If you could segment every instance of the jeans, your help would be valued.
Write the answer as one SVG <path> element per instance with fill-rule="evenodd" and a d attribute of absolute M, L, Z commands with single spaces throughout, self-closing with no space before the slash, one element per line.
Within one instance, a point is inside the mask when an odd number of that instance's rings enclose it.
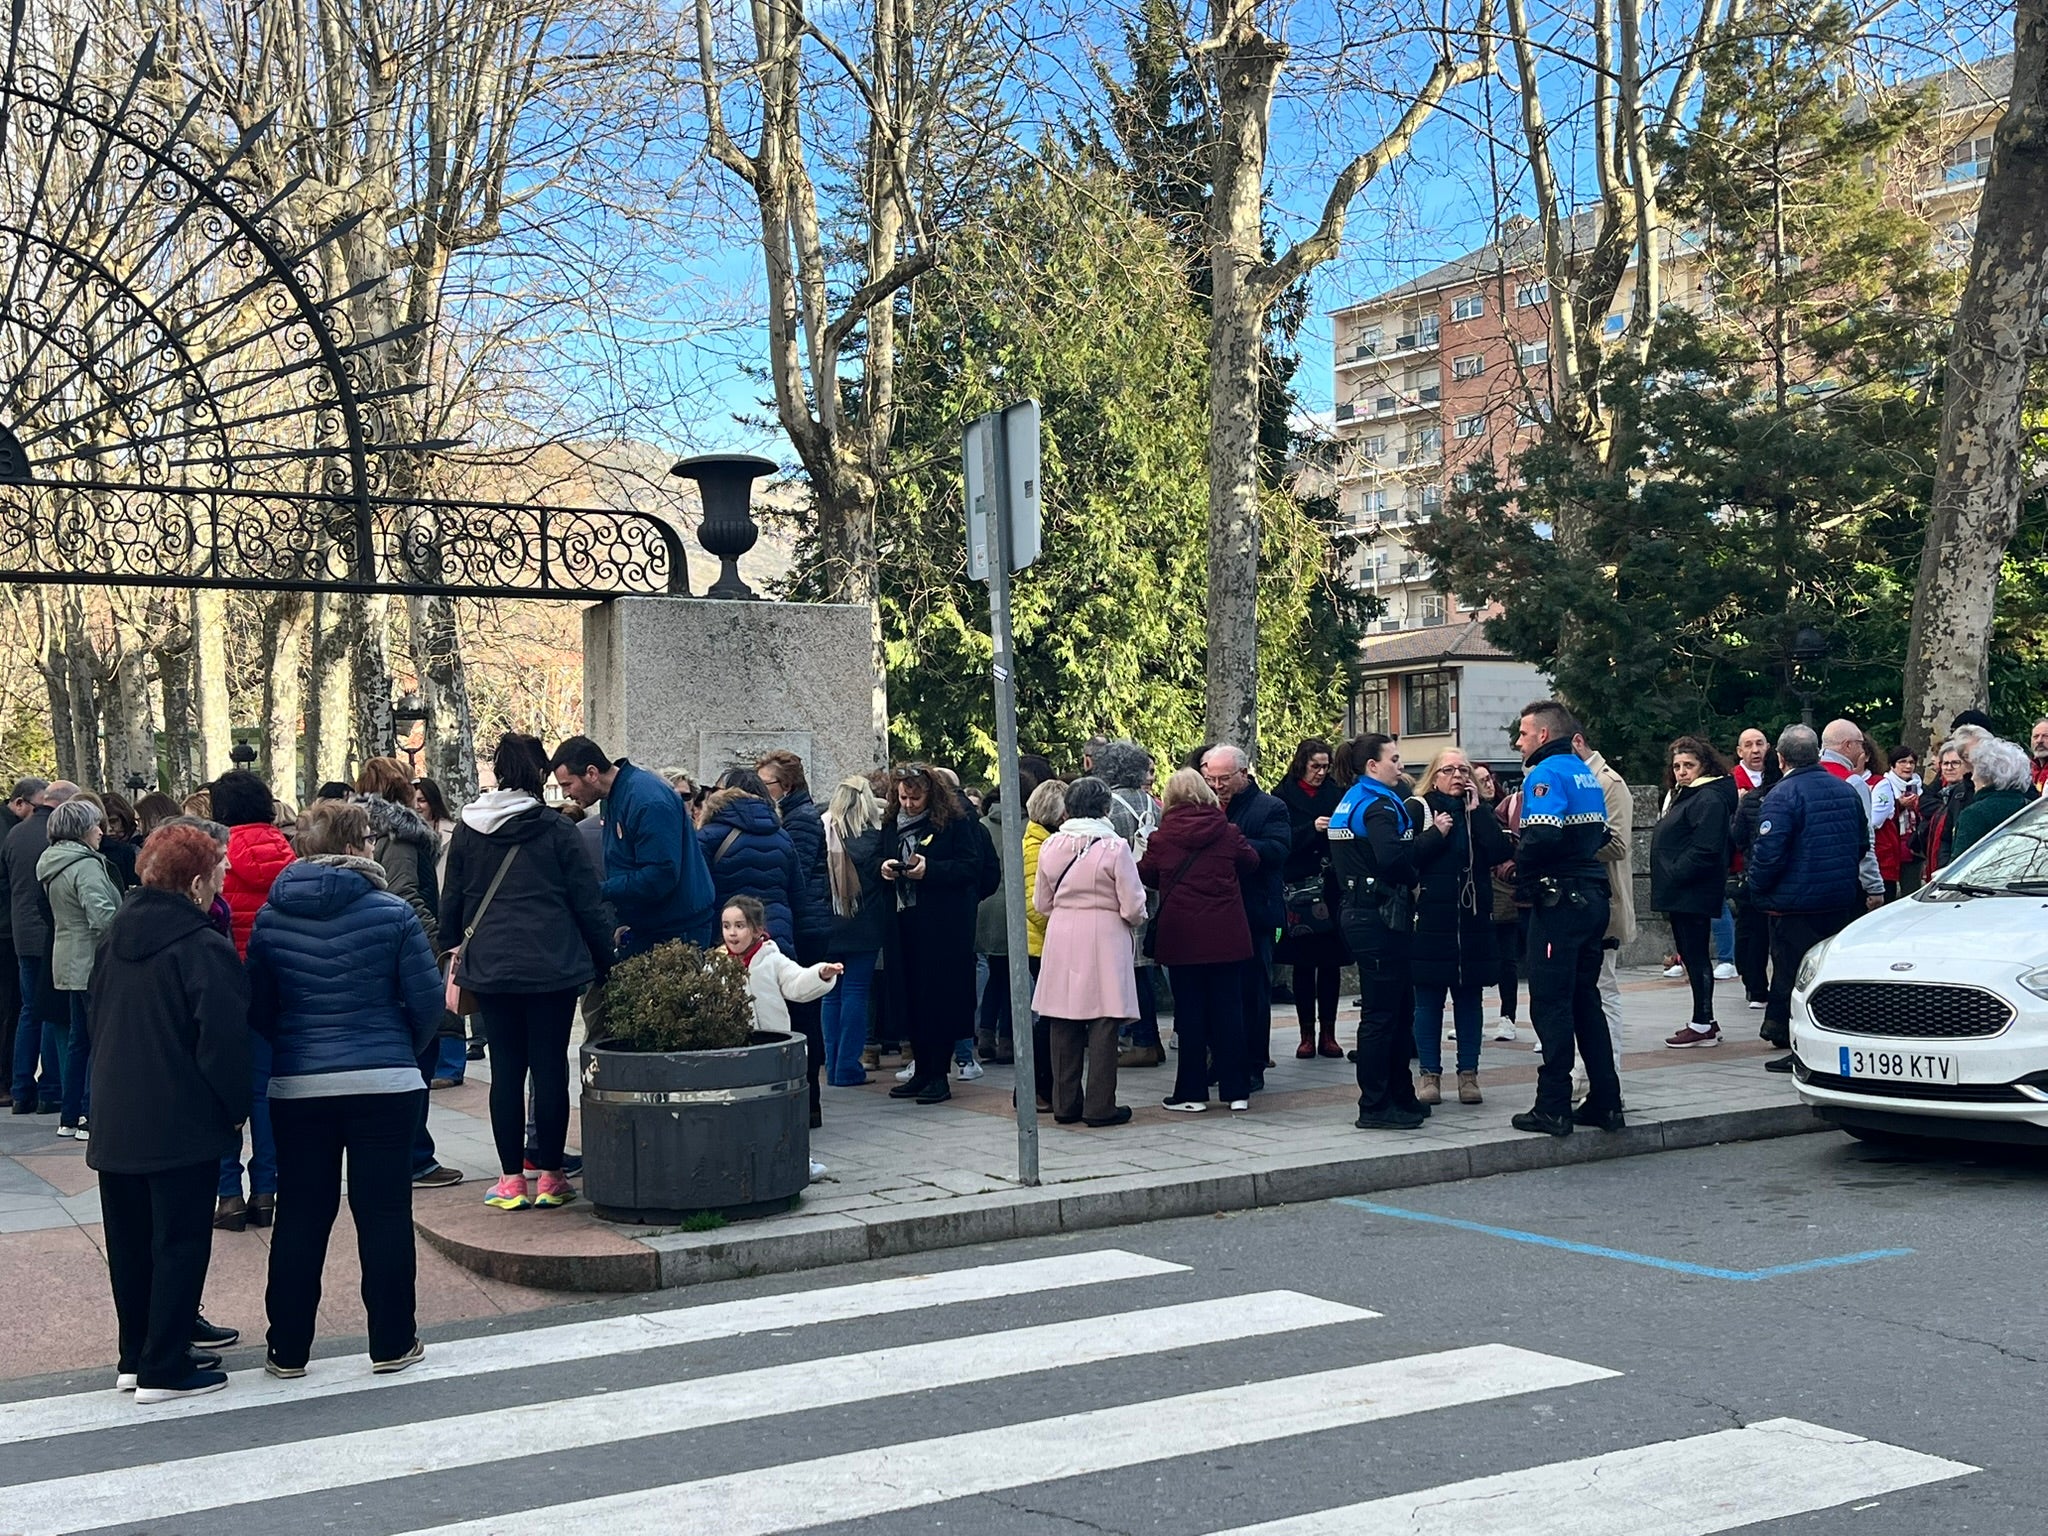
<path fill-rule="evenodd" d="M 1207 1102 L 1211 1060 L 1224 1102 L 1247 1098 L 1249 1074 L 1244 1054 L 1243 997 L 1239 962 L 1181 964 L 1170 967 L 1176 1033 L 1179 1044 L 1173 1102 Z"/>
<path fill-rule="evenodd" d="M 836 988 L 822 999 L 822 1022 L 826 1081 L 833 1087 L 857 1086 L 868 1080 L 861 1061 L 866 1033 L 870 989 L 875 973 L 877 952 L 842 957 L 844 971 Z"/>
<path fill-rule="evenodd" d="M 344 1154 L 347 1160 L 348 1201 L 355 1228 L 371 1360 L 390 1360 L 404 1354 L 416 1339 L 415 1294 L 416 1261 L 412 1221 L 411 1142 L 428 1093 L 423 1086 L 409 1093 L 373 1093 L 276 1100 L 272 1110 L 279 1151 L 279 1194 L 265 1296 L 270 1354 L 285 1366 L 304 1366 L 313 1342 L 328 1241 L 339 1209 Z"/>
<path fill-rule="evenodd" d="M 13 1097 L 17 1105 L 31 1105 L 56 1099 L 61 1091 L 61 1067 L 54 1053 L 54 1032 L 48 1030 L 40 1018 L 37 1005 L 49 961 L 47 956 L 17 956 L 17 965 L 21 1000 L 13 1063 Z"/>
<path fill-rule="evenodd" d="M 1439 985 L 1414 985 L 1413 1034 L 1421 1072 L 1439 1074 L 1442 1070 L 1441 1049 L 1442 1019 L 1448 991 L 1452 1006 L 1456 1030 L 1456 1070 L 1461 1073 L 1477 1071 L 1483 1029 L 1484 985 Z"/>
<path fill-rule="evenodd" d="M 273 1048 L 270 1041 L 251 1030 L 250 1036 L 252 1091 L 248 1146 L 248 1195 L 276 1194 L 278 1187 L 278 1167 L 270 1100 L 268 1094 L 273 1062 Z M 224 1199 L 242 1197 L 244 1163 L 233 1153 L 219 1161 L 217 1197 Z"/>
<path fill-rule="evenodd" d="M 1733 964 L 1735 947 L 1735 930 L 1733 913 L 1730 904 L 1724 899 L 1720 913 L 1711 920 L 1714 958 L 1717 964 Z"/>
<path fill-rule="evenodd" d="M 60 993 L 67 1006 L 68 1020 L 58 1030 L 62 1053 L 62 1093 L 60 1125 L 75 1126 L 89 1117 L 90 1040 L 87 1025 L 87 993 L 82 991 Z"/>
<path fill-rule="evenodd" d="M 99 1173 L 98 1180 L 107 1263 L 118 1328 L 118 1372 L 136 1374 L 143 1387 L 174 1387 L 191 1372 L 186 1359 L 210 1261 L 213 1205 L 211 1193 L 218 1169 L 212 1160 L 150 1174 Z"/>
<path fill-rule="evenodd" d="M 437 1039 L 435 1068 L 433 1074 L 435 1078 L 448 1079 L 460 1085 L 466 1077 L 467 1052 L 465 1039 L 444 1036 Z"/>
<path fill-rule="evenodd" d="M 1535 909 L 1530 930 L 1530 1012 L 1542 1049 L 1534 1109 L 1540 1114 L 1562 1119 L 1572 1115 L 1571 1082 L 1575 1046 L 1583 1058 L 1590 1088 L 1585 1109 L 1595 1116 L 1620 1109 L 1620 1089 L 1612 1042 L 1600 994 L 1604 935 L 1610 918 L 1610 891 L 1604 880 L 1565 881 L 1557 905 Z"/>
<path fill-rule="evenodd" d="M 826 1056 L 822 1023 L 822 1000 L 813 999 L 805 1002 L 789 1002 L 788 1009 L 793 1030 L 803 1036 L 806 1046 L 806 1071 L 809 1109 L 812 1119 L 818 1119 L 821 1108 L 820 1082 Z M 828 959 L 828 944 L 825 938 L 807 934 L 795 940 L 795 957 L 800 965 L 811 967 Z"/>
<path fill-rule="evenodd" d="M 502 1175 L 520 1174 L 526 1147 L 526 1084 L 530 1071 L 533 1083 L 533 1164 L 543 1172 L 560 1170 L 569 1120 L 568 1043 L 577 997 L 576 989 L 541 993 L 477 994 L 478 1008 L 485 1028 L 492 1073 L 490 1094 L 491 1126 Z"/>
<path fill-rule="evenodd" d="M 1011 1036 L 1013 1030 L 1008 957 L 1004 955 L 989 955 L 980 957 L 985 974 L 977 1014 L 977 1034 L 982 1037 L 999 1040 Z"/>
<path fill-rule="evenodd" d="M 1710 929 L 1719 922 L 1704 915 L 1672 912 L 1668 917 L 1675 947 L 1686 972 L 1692 996 L 1691 1020 L 1696 1026 L 1714 1022 L 1714 986 L 1710 942 Z"/>

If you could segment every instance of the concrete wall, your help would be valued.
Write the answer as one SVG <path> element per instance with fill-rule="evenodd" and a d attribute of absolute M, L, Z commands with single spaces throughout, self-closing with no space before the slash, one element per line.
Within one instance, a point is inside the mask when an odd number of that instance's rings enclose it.
<path fill-rule="evenodd" d="M 689 597 L 632 597 L 596 604 L 584 613 L 585 722 L 588 733 L 611 755 L 624 755 L 651 769 L 682 767 L 704 783 L 736 763 L 751 766 L 762 752 L 777 747 L 796 751 L 804 760 L 814 797 L 823 803 L 840 777 L 882 765 L 886 758 L 886 696 L 874 663 L 872 610 L 864 606 L 728 601 Z"/>
<path fill-rule="evenodd" d="M 1533 700 L 1547 696 L 1551 685 L 1538 669 L 1526 663 L 1504 660 L 1468 660 L 1451 663 L 1460 668 L 1458 733 L 1460 745 L 1478 762 L 1517 762 L 1520 756 L 1513 744 L 1521 708 Z"/>

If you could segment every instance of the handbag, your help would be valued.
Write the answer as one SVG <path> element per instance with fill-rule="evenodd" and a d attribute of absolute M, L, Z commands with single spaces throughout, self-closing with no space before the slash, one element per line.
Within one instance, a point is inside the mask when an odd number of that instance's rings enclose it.
<path fill-rule="evenodd" d="M 456 975 L 462 946 L 458 945 L 449 955 L 443 1005 L 450 1011 L 462 1016 L 475 1013 L 478 1006 L 474 995 L 457 981 Z M 476 911 L 465 928 L 463 938 L 464 945 L 471 939 L 519 850 L 516 844 L 505 854 Z"/>
<path fill-rule="evenodd" d="M 1331 908 L 1324 876 L 1319 872 L 1313 877 L 1288 883 L 1282 888 L 1285 913 L 1284 936 L 1290 940 L 1302 940 L 1334 932 L 1338 922 Z"/>
<path fill-rule="evenodd" d="M 1162 915 L 1169 895 L 1187 872 L 1202 850 L 1198 848 L 1189 853 L 1166 883 L 1160 887 L 1160 911 Z M 1147 925 L 1140 942 L 1140 951 L 1146 959 L 1156 960 L 1157 917 Z"/>

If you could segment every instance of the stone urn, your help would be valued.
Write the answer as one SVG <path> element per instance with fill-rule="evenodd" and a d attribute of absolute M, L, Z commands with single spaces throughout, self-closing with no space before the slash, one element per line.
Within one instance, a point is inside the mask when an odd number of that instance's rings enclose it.
<path fill-rule="evenodd" d="M 776 472 L 779 467 L 773 460 L 750 454 L 705 454 L 683 459 L 672 467 L 671 474 L 697 482 L 704 514 L 698 532 L 701 545 L 722 562 L 721 574 L 705 595 L 713 599 L 752 600 L 758 596 L 740 577 L 736 560 L 755 546 L 760 534 L 751 514 L 752 484 L 758 477 Z"/>

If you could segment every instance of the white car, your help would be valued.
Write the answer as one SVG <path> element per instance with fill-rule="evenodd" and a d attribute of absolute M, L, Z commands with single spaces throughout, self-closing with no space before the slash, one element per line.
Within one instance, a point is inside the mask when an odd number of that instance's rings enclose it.
<path fill-rule="evenodd" d="M 1912 896 L 1867 914 L 1808 954 L 1795 980 L 1790 1022 L 1796 1090 L 1823 1118 L 1862 1140 L 1939 1137 L 2048 1144 L 2048 801 L 2033 801 Z"/>

